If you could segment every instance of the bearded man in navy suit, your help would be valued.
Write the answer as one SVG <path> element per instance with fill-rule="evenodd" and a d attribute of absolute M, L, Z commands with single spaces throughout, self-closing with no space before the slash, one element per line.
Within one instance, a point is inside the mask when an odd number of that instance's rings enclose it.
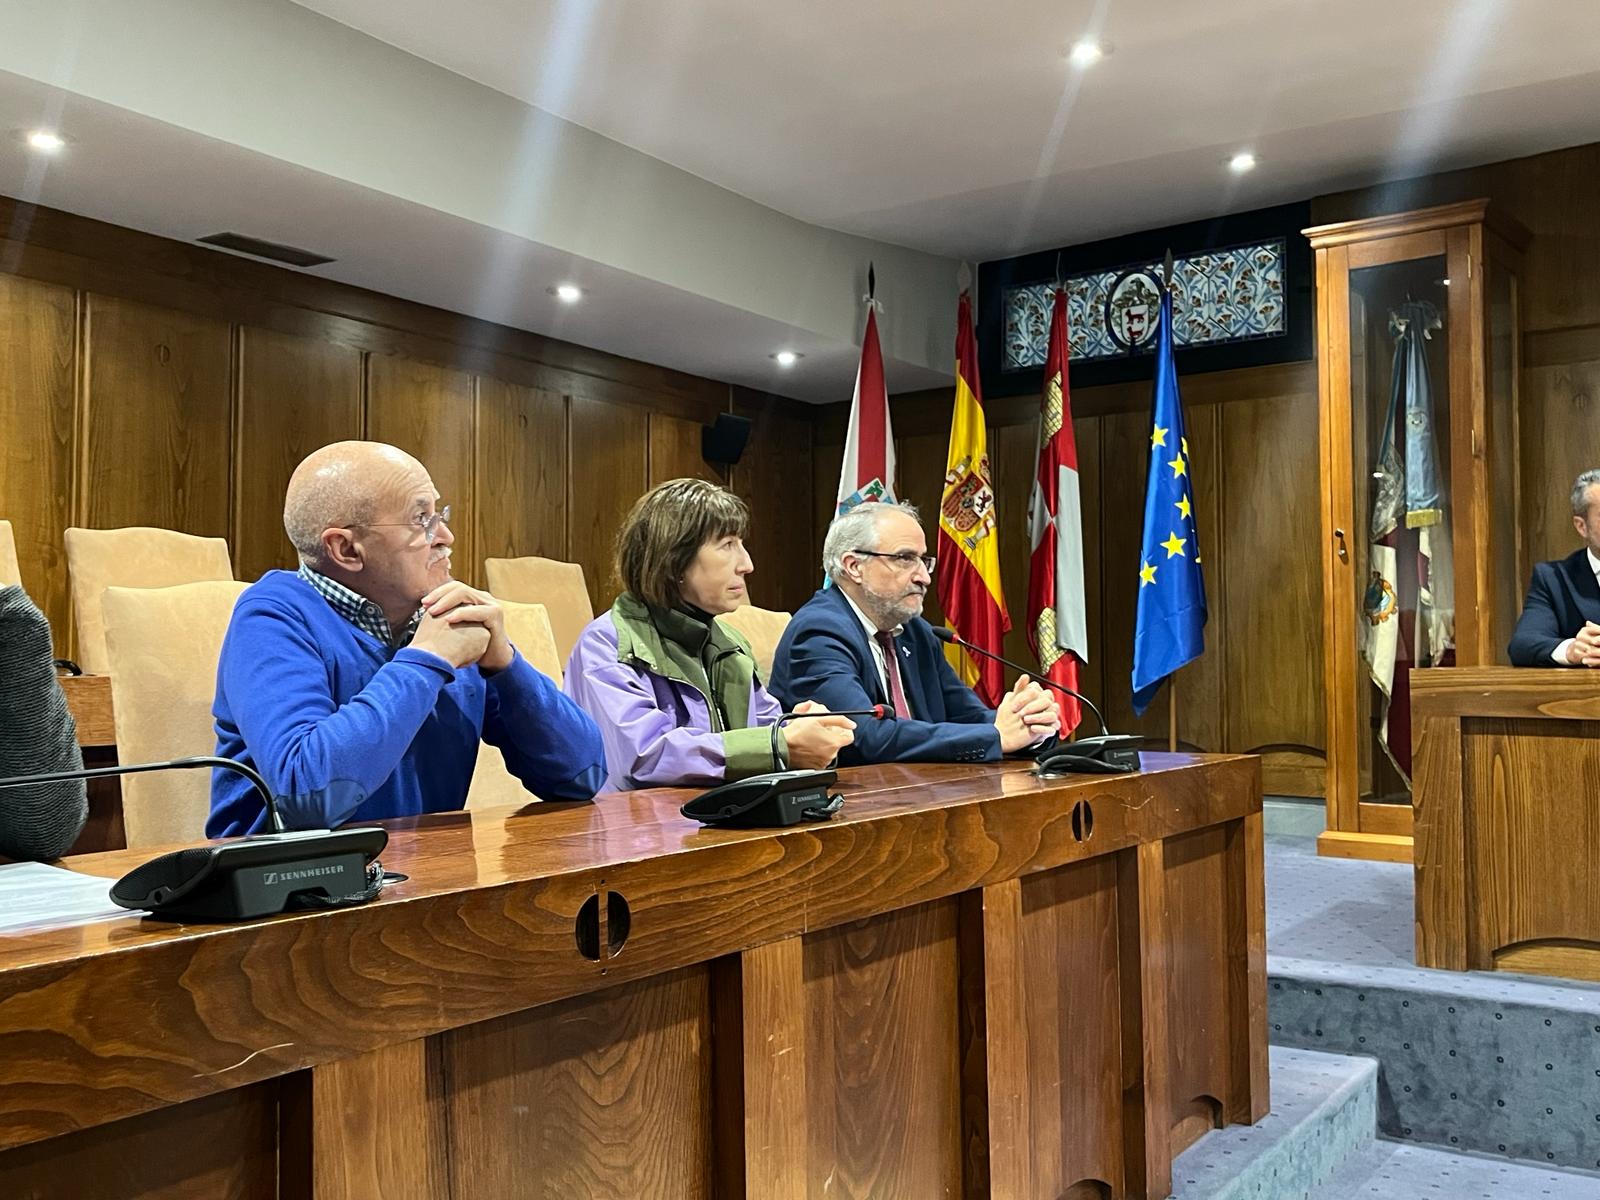
<path fill-rule="evenodd" d="M 768 689 L 789 708 L 803 699 L 815 700 L 835 711 L 861 710 L 880 703 L 896 712 L 895 720 L 857 722 L 854 743 L 840 750 L 840 765 L 904 761 L 994 761 L 1007 754 L 1043 744 L 1059 731 L 1059 709 L 1042 687 L 1023 676 L 995 710 L 988 708 L 954 672 L 928 622 L 920 616 L 935 564 L 914 506 L 870 501 L 835 519 L 824 540 L 824 568 L 833 586 L 818 591 L 792 618 L 777 648 Z"/>
<path fill-rule="evenodd" d="M 1563 559 L 1536 564 L 1523 609 L 1508 649 L 1513 665 L 1529 667 L 1569 666 L 1600 667 L 1600 469 L 1591 469 L 1578 476 L 1571 494 L 1574 527 L 1586 546 Z"/>

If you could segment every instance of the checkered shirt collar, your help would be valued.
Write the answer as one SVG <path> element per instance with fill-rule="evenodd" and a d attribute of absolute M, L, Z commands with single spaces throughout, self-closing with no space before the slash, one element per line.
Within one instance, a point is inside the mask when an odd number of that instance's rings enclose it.
<path fill-rule="evenodd" d="M 358 629 L 375 638 L 385 645 L 397 648 L 407 645 L 414 635 L 422 615 L 420 607 L 410 621 L 396 634 L 379 606 L 349 588 L 302 563 L 297 574 L 320 594 L 341 617 Z"/>

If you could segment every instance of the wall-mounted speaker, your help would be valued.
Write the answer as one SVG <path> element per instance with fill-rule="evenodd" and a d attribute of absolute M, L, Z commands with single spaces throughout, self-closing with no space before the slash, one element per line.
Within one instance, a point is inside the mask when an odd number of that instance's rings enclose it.
<path fill-rule="evenodd" d="M 719 413 L 714 423 L 702 426 L 702 456 L 707 462 L 715 465 L 728 466 L 738 463 L 747 444 L 753 423 L 750 419 L 729 413 Z"/>

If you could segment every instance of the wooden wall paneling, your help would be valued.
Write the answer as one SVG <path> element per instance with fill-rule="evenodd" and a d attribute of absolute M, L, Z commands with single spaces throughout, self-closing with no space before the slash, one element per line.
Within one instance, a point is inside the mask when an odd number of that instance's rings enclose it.
<path fill-rule="evenodd" d="M 11 1200 L 53 1200 L 68 1195 L 77 1200 L 273 1200 L 278 1197 L 278 1128 L 280 1081 L 272 1080 L 100 1125 L 0 1153 L 0 1194 Z"/>
<path fill-rule="evenodd" d="M 412 358 L 614 402 L 661 408 L 704 420 L 726 401 L 723 383 L 276 266 L 0 197 L 0 255 L 10 273 L 204 315 L 225 315 L 237 323 L 341 342 L 371 353 Z M 6 236 L 3 231 L 24 231 L 22 237 Z"/>
<path fill-rule="evenodd" d="M 438 1053 L 452 1086 L 446 1114 L 451 1144 L 440 1166 L 451 1182 L 439 1195 L 525 1197 L 529 1200 L 567 1200 L 574 1197 L 624 1196 L 641 1200 L 704 1200 L 712 1195 L 710 968 L 702 965 L 621 985 L 592 996 L 561 1001 L 438 1036 Z M 585 1138 L 567 1136 L 575 1128 L 590 1131 Z"/>
<path fill-rule="evenodd" d="M 374 355 L 368 357 L 367 436 L 372 440 L 389 443 L 415 456 L 428 471 L 443 502 L 454 506 L 452 571 L 456 578 L 482 583 L 481 565 L 475 553 L 473 535 L 476 498 L 473 484 L 475 387 L 473 377 L 461 371 L 392 356 Z"/>
<path fill-rule="evenodd" d="M 621 587 L 614 570 L 614 541 L 622 519 L 647 486 L 649 440 L 647 411 L 622 405 L 573 397 L 569 399 L 568 474 L 568 558 L 583 565 L 595 613 L 608 611 Z"/>
<path fill-rule="evenodd" d="M 77 337 L 77 305 L 73 291 L 0 274 L 0 431 L 0 518 L 12 522 L 22 583 L 50 621 L 55 632 L 57 654 L 68 655 L 72 627 L 62 531 L 72 523 Z"/>
<path fill-rule="evenodd" d="M 1150 432 L 1148 412 L 1125 412 L 1105 415 L 1102 419 L 1101 602 L 1105 675 L 1102 708 L 1111 727 L 1118 732 L 1139 733 L 1165 740 L 1168 726 L 1168 699 L 1163 691 L 1142 717 L 1135 718 L 1132 707 L 1132 654 L 1143 517 L 1143 504 Z"/>
<path fill-rule="evenodd" d="M 567 402 L 562 394 L 479 376 L 475 433 L 475 497 L 473 524 L 479 565 L 485 558 L 535 556 L 567 560 Z"/>
<path fill-rule="evenodd" d="M 1080 689 L 1099 705 L 1106 694 L 1108 673 L 1106 663 L 1108 643 L 1104 628 L 1104 572 L 1102 532 L 1104 476 L 1101 467 L 1101 439 L 1102 419 L 1095 417 L 1075 417 L 1074 428 L 1079 465 L 1084 551 L 1085 601 L 1090 660 L 1080 668 Z M 1092 715 L 1086 713 L 1082 729 L 1089 734 L 1098 733 Z"/>
<path fill-rule="evenodd" d="M 1036 464 L 1036 424 L 1021 423 L 988 428 L 988 448 L 995 491 L 1003 594 L 1011 620 L 1011 630 L 1005 636 L 1001 653 L 1024 666 L 1034 667 L 1038 664 L 1027 638 L 1029 552 L 1028 517 Z M 1004 670 L 1007 687 L 1015 683 L 1016 672 Z"/>
<path fill-rule="evenodd" d="M 1189 449 L 1189 469 L 1208 611 L 1203 654 L 1177 674 L 1178 737 L 1181 743 L 1212 752 L 1222 751 L 1230 742 L 1226 726 L 1225 681 L 1227 661 L 1237 652 L 1225 638 L 1226 580 L 1233 557 L 1221 513 L 1225 491 L 1235 503 L 1250 502 L 1258 495 L 1256 481 L 1234 481 L 1235 494 L 1221 475 L 1221 405 L 1183 405 Z M 1240 553 L 1251 554 L 1255 549 L 1241 545 Z"/>
<path fill-rule="evenodd" d="M 206 536 L 229 536 L 233 337 L 227 321 L 96 295 L 88 296 L 86 322 L 79 518 L 87 527 L 155 526 Z"/>
<path fill-rule="evenodd" d="M 1226 718 L 1229 749 L 1252 750 L 1272 745 L 1296 745 L 1322 749 L 1325 737 L 1324 668 L 1320 650 L 1322 589 L 1317 486 L 1317 400 L 1314 393 L 1248 403 L 1218 405 L 1222 429 L 1218 474 L 1222 482 L 1223 545 L 1237 551 L 1228 555 L 1219 581 L 1208 578 L 1208 590 L 1218 600 L 1208 632 L 1224 647 Z"/>
<path fill-rule="evenodd" d="M 649 423 L 649 463 L 648 480 L 650 488 L 675 478 L 697 478 L 724 485 L 729 483 L 729 470 L 724 467 L 715 467 L 704 459 L 701 448 L 702 423 L 661 412 L 651 412 Z"/>
<path fill-rule="evenodd" d="M 1522 458 L 1524 538 L 1530 563 L 1564 557 L 1582 546 L 1572 524 L 1569 494 L 1572 483 L 1580 472 L 1600 466 L 1600 358 L 1587 362 L 1527 368 L 1523 373 L 1523 401 L 1520 452 Z"/>
<path fill-rule="evenodd" d="M 248 327 L 239 330 L 237 442 L 235 452 L 233 561 L 237 577 L 252 581 L 271 568 L 295 569 L 298 560 L 284 533 L 282 516 L 285 488 L 295 467 L 309 452 L 333 442 L 362 436 L 362 377 L 360 352 L 339 344 Z"/>
<path fill-rule="evenodd" d="M 897 472 L 899 479 L 899 498 L 915 504 L 919 510 L 930 553 L 937 553 L 937 524 L 949 446 L 948 413 L 944 431 L 897 436 Z M 929 591 L 923 616 L 936 626 L 944 623 L 943 610 L 938 598 L 938 581 L 936 577 Z"/>
<path fill-rule="evenodd" d="M 822 548 L 827 529 L 834 516 L 843 454 L 843 445 L 814 441 L 812 456 L 812 560 L 819 564 L 819 580 Z"/>
<path fill-rule="evenodd" d="M 811 552 L 813 511 L 810 419 L 782 409 L 771 397 L 741 396 L 735 403 L 735 412 L 754 421 L 750 438 L 740 462 L 732 468 L 730 486 L 750 507 L 752 528 L 749 545 L 756 568 L 748 583 L 751 602 L 761 607 L 792 612 L 814 593 L 821 580 L 820 554 Z"/>

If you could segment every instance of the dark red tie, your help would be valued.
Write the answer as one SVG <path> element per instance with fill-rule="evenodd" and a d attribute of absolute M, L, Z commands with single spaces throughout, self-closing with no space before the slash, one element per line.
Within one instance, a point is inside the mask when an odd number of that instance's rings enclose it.
<path fill-rule="evenodd" d="M 892 634 L 885 631 L 879 631 L 875 636 L 883 650 L 885 659 L 885 671 L 896 716 L 900 719 L 908 719 L 911 715 L 902 686 L 896 647 Z"/>

